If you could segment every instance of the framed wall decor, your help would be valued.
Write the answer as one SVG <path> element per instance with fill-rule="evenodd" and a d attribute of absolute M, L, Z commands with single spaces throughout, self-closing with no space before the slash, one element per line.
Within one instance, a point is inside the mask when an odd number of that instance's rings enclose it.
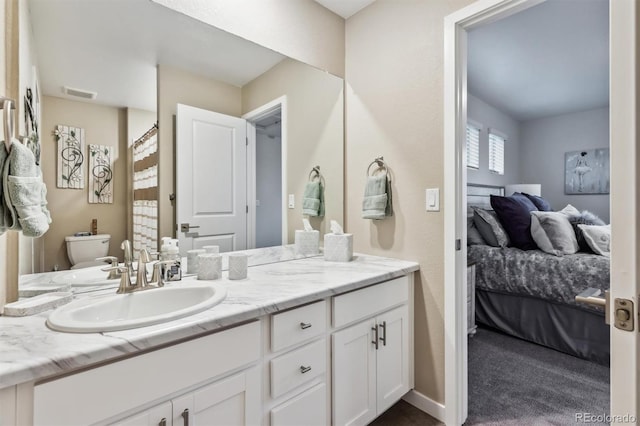
<path fill-rule="evenodd" d="M 84 163 L 84 151 L 85 141 L 84 137 L 85 133 L 84 129 L 80 128 L 63 125 L 57 125 L 54 133 L 57 143 L 57 188 L 80 189 L 84 189 L 84 168 L 82 167 Z"/>
<path fill-rule="evenodd" d="M 610 155 L 609 148 L 599 148 L 574 151 L 565 153 L 565 194 L 571 195 L 582 194 L 609 194 L 610 190 Z"/>

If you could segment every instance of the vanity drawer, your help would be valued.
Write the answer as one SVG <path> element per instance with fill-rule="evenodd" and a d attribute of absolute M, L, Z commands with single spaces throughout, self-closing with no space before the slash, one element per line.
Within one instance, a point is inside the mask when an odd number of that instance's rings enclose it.
<path fill-rule="evenodd" d="M 324 334 L 326 329 L 326 301 L 322 301 L 277 314 L 273 315 L 271 321 L 271 348 L 273 352 L 277 351 L 320 335 Z"/>
<path fill-rule="evenodd" d="M 300 348 L 278 357 L 271 361 L 271 396 L 275 398 L 301 385 L 315 377 L 326 374 L 326 358 L 327 352 L 326 339 L 322 339 L 306 345 Z"/>
<path fill-rule="evenodd" d="M 271 410 L 271 426 L 297 426 L 301 425 L 310 426 L 324 426 L 328 424 L 327 419 L 327 395 L 326 386 L 323 382 L 316 385 L 299 395 L 283 403 Z"/>
<path fill-rule="evenodd" d="M 369 317 L 407 301 L 409 296 L 409 276 L 404 276 L 383 283 L 341 295 L 333 298 L 333 327 L 339 327 L 364 318 Z"/>

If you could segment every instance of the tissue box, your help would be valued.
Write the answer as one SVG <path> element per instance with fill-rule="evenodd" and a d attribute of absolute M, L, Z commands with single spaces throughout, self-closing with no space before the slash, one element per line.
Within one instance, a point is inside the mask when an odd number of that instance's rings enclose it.
<path fill-rule="evenodd" d="M 348 262 L 352 260 L 353 254 L 353 234 L 325 234 L 324 239 L 324 260 L 329 261 Z"/>
<path fill-rule="evenodd" d="M 316 255 L 319 253 L 319 231 L 317 230 L 308 231 L 300 230 L 295 230 L 295 251 L 297 255 L 301 255 L 305 256 Z"/>

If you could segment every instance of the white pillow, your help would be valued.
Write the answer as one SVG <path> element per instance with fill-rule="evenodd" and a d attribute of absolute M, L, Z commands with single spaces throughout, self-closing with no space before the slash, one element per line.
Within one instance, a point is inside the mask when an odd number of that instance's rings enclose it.
<path fill-rule="evenodd" d="M 566 207 L 559 211 L 559 212 L 564 214 L 568 216 L 578 216 L 581 214 L 580 211 L 570 204 L 569 203 Z"/>
<path fill-rule="evenodd" d="M 558 256 L 562 256 L 566 254 L 575 254 L 579 249 L 579 247 L 574 230 L 566 214 L 559 212 L 553 212 L 531 211 L 531 235 L 538 246 L 544 252 Z"/>
<path fill-rule="evenodd" d="M 582 231 L 584 237 L 587 243 L 594 253 L 608 257 L 610 257 L 611 225 L 592 225 L 578 224 L 578 226 Z"/>

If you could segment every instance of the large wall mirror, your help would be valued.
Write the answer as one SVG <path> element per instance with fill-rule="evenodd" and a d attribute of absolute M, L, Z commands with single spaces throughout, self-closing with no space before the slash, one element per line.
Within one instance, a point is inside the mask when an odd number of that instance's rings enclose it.
<path fill-rule="evenodd" d="M 297 61 L 146 0 L 23 0 L 27 7 L 21 9 L 20 53 L 21 79 L 37 86 L 41 119 L 39 123 L 41 167 L 48 190 L 48 200 L 53 222 L 44 237 L 23 248 L 21 272 L 43 272 L 71 267 L 64 238 L 90 229 L 95 218 L 98 233 L 111 235 L 109 254 L 123 258 L 119 243 L 125 239 L 136 240 L 138 245 L 154 247 L 159 236 L 182 238 L 194 247 L 218 243 L 223 250 L 263 247 L 293 242 L 294 229 L 302 229 L 303 195 L 313 167 L 320 166 L 324 187 L 325 217 L 311 219 L 312 224 L 324 234 L 331 218 L 343 222 L 343 79 Z M 69 187 L 63 158 L 60 137 L 71 133 L 83 137 L 81 173 L 82 188 Z M 95 202 L 96 187 L 92 181 L 92 166 L 108 147 L 111 179 L 100 202 Z M 243 236 L 227 230 L 231 216 L 245 218 Z M 31 69 L 30 76 L 22 77 L 24 69 Z M 198 221 L 213 218 L 213 225 Z"/>

